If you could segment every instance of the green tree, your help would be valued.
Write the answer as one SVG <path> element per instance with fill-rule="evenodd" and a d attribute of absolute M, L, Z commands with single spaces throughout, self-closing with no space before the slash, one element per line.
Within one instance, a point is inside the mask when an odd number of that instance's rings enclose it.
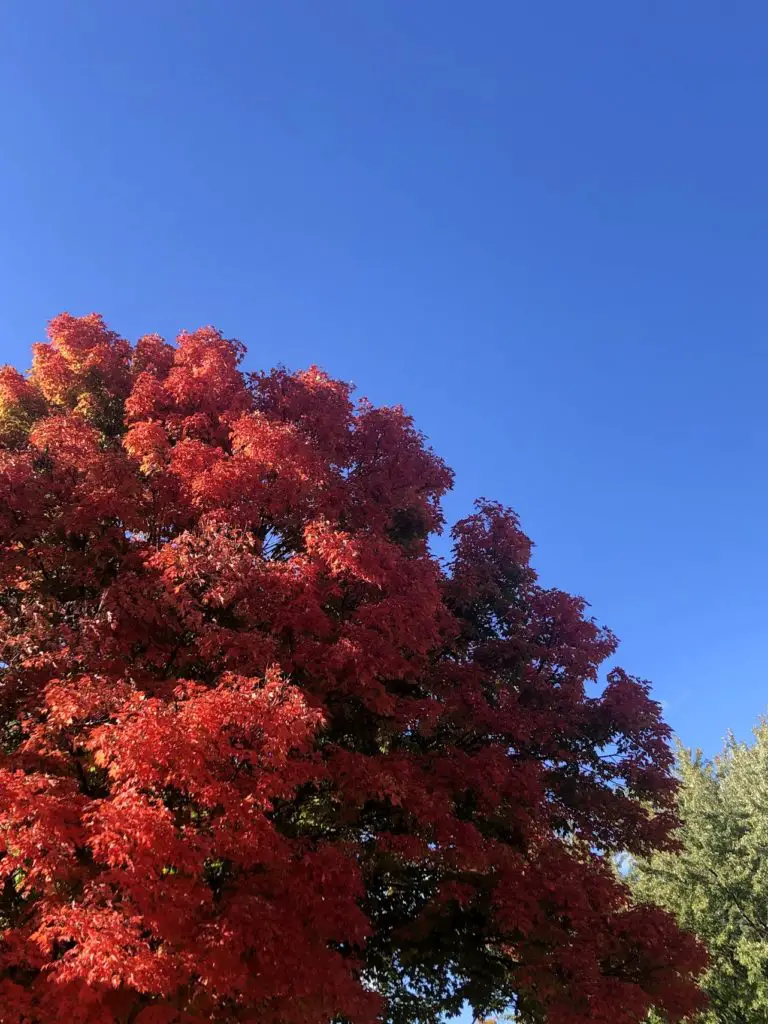
<path fill-rule="evenodd" d="M 677 764 L 681 782 L 678 800 L 680 821 L 678 853 L 660 853 L 636 864 L 631 875 L 637 899 L 660 905 L 673 912 L 682 928 L 695 932 L 707 945 L 712 961 L 701 982 L 709 998 L 709 1007 L 696 1019 L 706 1024 L 763 1024 L 768 1020 L 768 721 L 763 720 L 755 731 L 753 744 L 728 739 L 721 754 L 709 762 L 698 752 L 679 750 Z"/>

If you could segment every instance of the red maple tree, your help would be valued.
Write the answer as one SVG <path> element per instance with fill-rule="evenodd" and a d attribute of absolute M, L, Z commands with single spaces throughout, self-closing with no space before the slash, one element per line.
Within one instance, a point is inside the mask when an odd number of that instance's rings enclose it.
<path fill-rule="evenodd" d="M 54 318 L 26 376 L 7 366 L 0 373 L 0 1014 L 3 1024 L 199 1024 L 212 1021 L 305 1024 L 435 1021 L 468 1001 L 479 1013 L 514 1004 L 524 1021 L 637 1023 L 652 1003 L 676 1021 L 698 1004 L 694 977 L 703 964 L 700 948 L 659 909 L 633 906 L 611 863 L 612 851 L 646 851 L 669 844 L 674 790 L 666 730 L 646 685 L 615 669 L 602 692 L 587 690 L 616 640 L 586 616 L 583 600 L 540 587 L 529 562 L 531 546 L 511 512 L 487 501 L 453 530 L 453 558 L 445 565 L 430 554 L 428 536 L 441 527 L 440 500 L 452 477 L 402 410 L 351 401 L 349 386 L 318 371 L 243 373 L 243 347 L 210 328 L 180 335 L 174 347 L 151 335 L 132 346 L 107 329 L 99 315 Z"/>

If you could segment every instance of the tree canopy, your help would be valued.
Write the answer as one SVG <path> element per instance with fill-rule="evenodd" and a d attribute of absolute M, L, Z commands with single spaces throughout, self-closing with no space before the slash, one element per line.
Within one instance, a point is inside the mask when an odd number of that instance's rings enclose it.
<path fill-rule="evenodd" d="M 610 862 L 619 849 L 643 856 L 668 847 L 675 818 L 668 731 L 645 683 L 613 668 L 602 690 L 593 685 L 617 641 L 588 616 L 584 600 L 540 586 L 530 563 L 531 546 L 512 512 L 486 500 L 452 530 L 453 554 L 445 564 L 430 554 L 429 537 L 443 525 L 440 501 L 453 478 L 401 408 L 377 408 L 319 370 L 245 373 L 242 346 L 210 328 L 180 335 L 174 346 L 153 335 L 129 345 L 95 316 L 60 315 L 50 323 L 48 342 L 34 346 L 31 372 L 0 372 L 0 1003 L 5 1024 L 126 1024 L 435 1022 L 468 1001 L 480 1015 L 512 1005 L 524 1021 L 558 1024 L 635 1024 L 655 1004 L 674 1022 L 697 1005 L 702 949 L 663 909 L 636 905 Z"/>
<path fill-rule="evenodd" d="M 677 836 L 681 848 L 676 852 L 659 853 L 638 863 L 633 880 L 638 898 L 660 904 L 673 912 L 681 925 L 703 938 L 712 959 L 702 982 L 709 999 L 709 1009 L 699 1017 L 704 1024 L 757 1024 L 768 1019 L 768 724 L 762 723 L 755 732 L 754 744 L 745 744 L 729 739 L 720 755 L 711 761 L 683 749 L 678 755 L 678 769 L 682 782 L 679 798 L 680 829 Z"/>

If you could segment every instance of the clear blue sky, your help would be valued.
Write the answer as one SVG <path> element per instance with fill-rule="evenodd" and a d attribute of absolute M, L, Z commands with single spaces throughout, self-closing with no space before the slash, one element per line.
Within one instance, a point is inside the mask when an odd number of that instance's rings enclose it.
<path fill-rule="evenodd" d="M 671 722 L 686 742 L 714 749 L 729 726 L 744 735 L 766 704 L 768 441 L 768 142 L 768 7 L 763 3 L 480 0 L 291 0 L 103 3 L 30 0 L 4 4 L 0 13 L 0 346 L 2 359 L 26 366 L 28 347 L 54 313 L 100 311 L 127 337 L 213 323 L 250 344 L 250 365 L 319 363 L 380 403 L 404 402 L 458 475 L 447 511 L 455 518 L 481 493 L 514 505 L 538 545 L 537 563 L 546 582 L 581 592 L 624 640 L 619 657 L 628 669 L 654 680 Z"/>

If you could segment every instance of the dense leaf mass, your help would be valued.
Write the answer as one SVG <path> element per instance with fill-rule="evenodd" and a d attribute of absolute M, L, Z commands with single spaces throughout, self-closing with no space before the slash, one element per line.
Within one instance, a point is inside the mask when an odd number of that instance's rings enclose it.
<path fill-rule="evenodd" d="M 50 323 L 48 342 L 34 346 L 32 371 L 0 370 L 0 1016 L 4 1024 L 125 1024 L 433 1022 L 468 1001 L 480 1012 L 515 1005 L 523 1019 L 551 1024 L 633 1024 L 654 1004 L 676 1021 L 694 1006 L 701 950 L 662 910 L 634 906 L 611 865 L 612 851 L 648 852 L 668 845 L 674 800 L 666 729 L 645 684 L 614 669 L 603 691 L 588 689 L 616 641 L 586 616 L 583 600 L 540 587 L 530 564 L 530 544 L 512 513 L 487 501 L 453 530 L 453 558 L 445 565 L 429 553 L 428 538 L 442 526 L 440 501 L 452 478 L 401 408 L 376 408 L 321 371 L 243 373 L 243 347 L 210 328 L 181 335 L 173 346 L 152 335 L 131 345 L 107 329 L 99 316 L 59 316 Z"/>
<path fill-rule="evenodd" d="M 711 761 L 681 748 L 676 767 L 682 784 L 678 793 L 679 848 L 639 860 L 630 875 L 637 899 L 667 907 L 684 927 L 695 931 L 705 942 L 710 955 L 709 969 L 701 980 L 710 1004 L 697 1020 L 702 1024 L 760 1024 L 768 1019 L 768 791 L 768 720 L 758 724 L 752 744 L 741 743 L 730 737 L 721 753 Z"/>

